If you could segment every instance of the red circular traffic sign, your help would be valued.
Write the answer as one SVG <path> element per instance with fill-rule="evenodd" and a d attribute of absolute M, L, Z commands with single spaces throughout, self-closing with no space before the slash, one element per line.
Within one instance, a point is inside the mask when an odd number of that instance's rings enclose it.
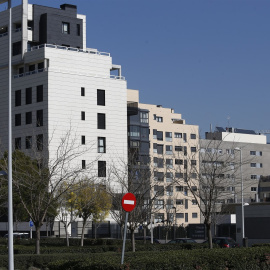
<path fill-rule="evenodd" d="M 132 193 L 128 193 L 124 195 L 122 199 L 122 207 L 126 212 L 130 212 L 135 208 L 136 204 L 136 198 L 134 194 Z"/>

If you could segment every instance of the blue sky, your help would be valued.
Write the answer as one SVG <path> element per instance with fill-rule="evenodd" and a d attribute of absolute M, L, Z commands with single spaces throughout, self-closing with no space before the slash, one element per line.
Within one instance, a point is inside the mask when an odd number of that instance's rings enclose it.
<path fill-rule="evenodd" d="M 78 12 L 87 15 L 87 46 L 102 51 L 110 52 L 113 59 L 113 63 L 122 65 L 122 72 L 127 80 L 128 88 L 140 90 L 140 103 L 160 104 L 166 107 L 174 108 L 176 112 L 181 113 L 186 123 L 199 125 L 201 134 L 209 130 L 210 124 L 225 127 L 229 120 L 230 126 L 247 129 L 264 130 L 270 130 L 270 123 L 268 119 L 270 94 L 269 88 L 270 84 L 269 68 L 270 62 L 270 35 L 269 31 L 270 19 L 270 0 L 126 0 L 29 0 L 29 3 L 58 7 L 64 3 L 74 4 L 78 6 Z M 21 1 L 13 0 L 13 5 L 17 5 Z"/>

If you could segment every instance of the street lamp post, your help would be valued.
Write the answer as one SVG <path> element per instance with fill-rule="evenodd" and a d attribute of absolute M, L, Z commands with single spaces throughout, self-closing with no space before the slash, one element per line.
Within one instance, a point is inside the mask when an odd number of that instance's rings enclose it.
<path fill-rule="evenodd" d="M 174 208 L 174 240 L 176 237 L 176 227 L 175 229 L 176 225 L 176 207 L 172 207 L 173 210 Z"/>
<path fill-rule="evenodd" d="M 240 168 L 241 184 L 241 214 L 242 218 L 241 222 L 242 230 L 242 243 L 244 247 L 246 242 L 245 239 L 245 235 L 244 218 L 244 205 L 243 188 L 243 182 L 242 165 L 242 149 L 238 147 L 234 149 L 237 151 L 239 151 L 240 155 Z"/>
<path fill-rule="evenodd" d="M 8 61 L 8 114 L 8 169 L 8 260 L 9 270 L 14 270 L 14 261 L 13 238 L 13 213 L 12 190 L 12 54 L 11 50 L 12 38 L 12 0 L 0 0 L 0 4 L 8 2 L 9 17 L 8 32 L 9 39 L 8 44 L 9 48 Z"/>

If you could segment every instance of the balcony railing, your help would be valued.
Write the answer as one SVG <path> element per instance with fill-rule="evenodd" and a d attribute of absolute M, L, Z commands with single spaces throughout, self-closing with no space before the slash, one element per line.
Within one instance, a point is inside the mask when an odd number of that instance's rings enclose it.
<path fill-rule="evenodd" d="M 1 34 L 0 33 L 0 38 L 8 35 L 8 32 L 6 32 Z"/>
<path fill-rule="evenodd" d="M 96 50 L 92 49 L 94 50 L 89 49 L 85 50 L 72 47 L 63 46 L 59 45 L 47 44 L 41 44 L 43 45 L 34 46 L 29 49 L 26 50 L 26 52 L 28 52 L 40 49 L 46 47 L 51 48 L 64 50 L 69 51 L 73 51 L 81 53 L 86 53 L 100 55 L 106 56 L 110 56 L 110 53 L 104 52 L 100 52 Z"/>
<path fill-rule="evenodd" d="M 46 68 L 41 68 L 43 69 L 39 69 L 23 73 L 15 75 L 12 77 L 15 79 L 28 76 L 31 75 L 44 72 L 44 71 L 48 71 L 47 70 Z"/>

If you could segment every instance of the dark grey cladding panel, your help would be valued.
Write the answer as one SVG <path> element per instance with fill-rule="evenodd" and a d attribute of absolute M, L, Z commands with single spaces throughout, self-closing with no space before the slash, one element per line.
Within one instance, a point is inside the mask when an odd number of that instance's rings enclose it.
<path fill-rule="evenodd" d="M 83 47 L 83 33 L 82 29 L 83 25 L 83 21 L 77 18 L 76 9 L 67 7 L 64 9 L 59 9 L 41 6 L 37 5 L 33 5 L 34 31 L 34 41 L 40 44 L 45 43 L 61 45 L 63 44 L 68 45 L 71 47 Z M 70 34 L 62 34 L 62 22 L 70 23 Z M 78 23 L 80 26 L 80 36 L 77 35 L 77 27 Z"/>

